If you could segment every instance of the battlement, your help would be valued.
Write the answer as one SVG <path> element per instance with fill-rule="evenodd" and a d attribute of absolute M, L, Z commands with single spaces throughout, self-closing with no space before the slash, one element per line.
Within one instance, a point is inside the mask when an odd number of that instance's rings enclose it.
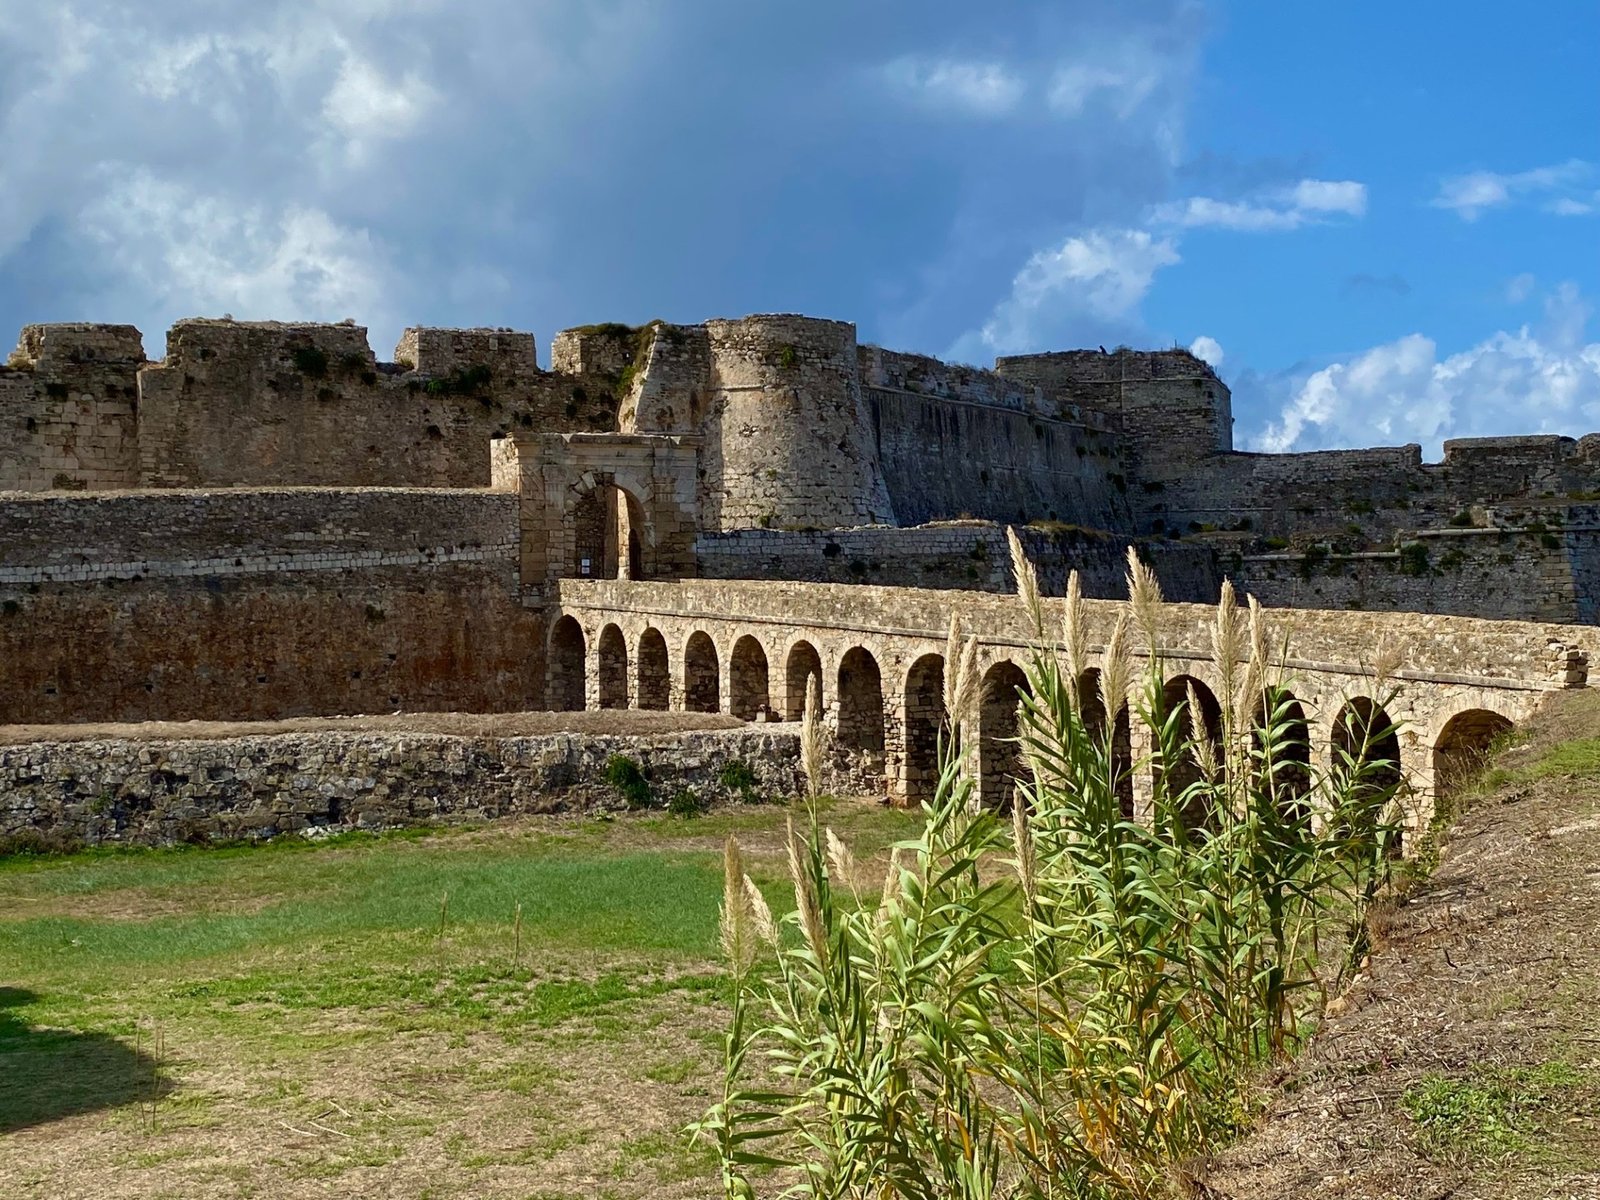
<path fill-rule="evenodd" d="M 395 351 L 395 362 L 431 377 L 447 377 L 472 368 L 486 368 L 515 376 L 539 371 L 534 334 L 507 329 L 412 327 L 404 331 Z"/>
<path fill-rule="evenodd" d="M 1073 384 L 1105 384 L 1199 377 L 1221 382 L 1211 365 L 1184 349 L 1138 350 L 1120 346 L 1115 351 L 1073 350 L 998 357 L 995 363 L 995 372 L 1008 378 L 1031 383 L 1047 390 Z"/>
<path fill-rule="evenodd" d="M 13 369 L 32 370 L 95 363 L 143 363 L 146 359 L 140 331 L 131 325 L 84 323 L 29 324 L 22 329 L 17 346 L 5 365 Z"/>

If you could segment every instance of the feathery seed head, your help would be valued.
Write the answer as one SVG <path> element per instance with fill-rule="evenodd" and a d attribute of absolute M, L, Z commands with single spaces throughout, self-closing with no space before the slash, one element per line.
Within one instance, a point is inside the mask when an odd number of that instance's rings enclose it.
<path fill-rule="evenodd" d="M 1104 651 L 1100 679 L 1101 697 L 1109 727 L 1114 728 L 1116 717 L 1126 703 L 1133 676 L 1132 650 L 1128 638 L 1128 622 L 1126 613 L 1119 613 Z"/>
<path fill-rule="evenodd" d="M 772 913 L 762 893 L 749 876 L 744 875 L 744 888 L 751 913 L 753 929 L 756 935 L 770 946 L 776 948 L 779 943 L 778 929 Z"/>
<path fill-rule="evenodd" d="M 821 793 L 824 768 L 824 733 L 821 710 L 820 681 L 815 674 L 808 678 L 800 745 L 802 769 L 807 781 L 808 796 L 813 799 Z"/>
<path fill-rule="evenodd" d="M 1151 569 L 1139 558 L 1136 547 L 1130 546 L 1127 553 L 1129 595 L 1135 617 L 1145 638 L 1152 661 L 1159 652 L 1159 627 L 1163 599 L 1159 583 Z"/>
<path fill-rule="evenodd" d="M 1043 611 L 1036 570 L 1024 551 L 1015 527 L 1007 526 L 1007 539 L 1013 573 L 1021 600 L 1036 639 L 1042 639 L 1044 630 Z"/>
<path fill-rule="evenodd" d="M 848 847 L 832 828 L 828 827 L 825 831 L 827 857 L 831 874 L 838 882 L 853 888 L 856 877 L 856 861 Z"/>
<path fill-rule="evenodd" d="M 744 972 L 753 962 L 755 952 L 754 933 L 754 915 L 746 887 L 741 855 L 736 838 L 730 835 L 725 843 L 724 860 L 724 893 L 719 928 L 721 949 L 736 972 Z"/>
<path fill-rule="evenodd" d="M 788 822 L 788 858 L 795 889 L 796 905 L 803 933 L 819 964 L 825 964 L 827 960 L 827 943 L 820 905 L 807 861 L 809 856 L 795 830 L 792 819 Z"/>
<path fill-rule="evenodd" d="M 1081 706 L 1082 698 L 1078 693 L 1079 682 L 1087 666 L 1087 625 L 1083 602 L 1079 572 L 1074 569 L 1069 575 L 1067 587 L 1063 628 L 1063 641 L 1067 654 L 1068 685 L 1075 705 Z"/>

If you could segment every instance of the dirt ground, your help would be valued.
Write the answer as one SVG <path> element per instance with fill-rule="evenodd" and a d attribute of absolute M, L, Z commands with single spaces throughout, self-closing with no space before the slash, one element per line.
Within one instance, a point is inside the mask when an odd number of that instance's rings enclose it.
<path fill-rule="evenodd" d="M 1600 696 L 1560 695 L 1534 723 L 1532 741 L 1512 748 L 1495 762 L 1506 782 L 1462 799 L 1467 809 L 1447 838 L 1437 872 L 1372 922 L 1376 943 L 1367 965 L 1331 1005 L 1324 1029 L 1272 1089 L 1269 1114 L 1256 1133 L 1202 1170 L 1201 1196 L 1232 1200 L 1377 1200 L 1600 1199 L 1600 816 L 1600 779 L 1593 774 L 1540 776 L 1537 765 L 1552 746 L 1578 738 L 1600 738 Z M 1430 1126 L 1417 1113 L 1459 1118 Z"/>
<path fill-rule="evenodd" d="M 726 714 L 611 709 L 579 712 L 518 712 L 491 714 L 450 712 L 324 717 L 295 717 L 275 721 L 231 722 L 204 721 L 35 725 L 0 725 L 0 745 L 47 741 L 85 741 L 105 739 L 219 739 L 236 737 L 333 732 L 429 733 L 473 737 L 510 737 L 573 733 L 592 735 L 646 736 L 667 733 L 738 728 L 746 723 Z"/>

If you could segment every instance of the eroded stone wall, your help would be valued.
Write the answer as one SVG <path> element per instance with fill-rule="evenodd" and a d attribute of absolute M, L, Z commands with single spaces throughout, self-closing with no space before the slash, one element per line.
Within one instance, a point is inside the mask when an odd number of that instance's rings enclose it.
<path fill-rule="evenodd" d="M 737 799 L 719 779 L 724 766 L 737 759 L 752 768 L 755 795 L 777 799 L 801 791 L 797 731 L 758 728 L 639 737 L 597 735 L 497 736 L 328 732 L 200 739 L 130 739 L 27 743 L 0 747 L 0 843 L 70 839 L 89 844 L 142 844 L 266 837 L 309 830 L 368 829 L 559 811 L 623 808 L 623 799 L 603 778 L 610 756 L 625 755 L 640 765 L 650 785 L 652 805 L 663 806 L 686 789 L 705 801 Z"/>

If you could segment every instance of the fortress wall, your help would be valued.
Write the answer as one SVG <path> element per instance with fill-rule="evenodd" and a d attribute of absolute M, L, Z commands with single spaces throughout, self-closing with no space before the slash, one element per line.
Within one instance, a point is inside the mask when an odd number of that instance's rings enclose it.
<path fill-rule="evenodd" d="M 538 371 L 531 336 L 500 331 L 408 330 L 397 352 L 416 368 L 375 362 L 362 327 L 184 320 L 169 333 L 167 359 L 140 373 L 139 436 L 143 486 L 225 487 L 287 485 L 469 487 L 489 484 L 489 441 L 517 430 L 567 431 L 615 429 L 615 410 L 608 381 Z"/>
<path fill-rule="evenodd" d="M 1116 436 L 1036 413 L 869 387 L 866 392 L 878 456 L 898 520 L 909 523 L 967 517 L 1025 524 L 1033 520 L 1059 520 L 1096 528 L 1125 531 L 1132 528 L 1126 469 Z"/>
<path fill-rule="evenodd" d="M 1057 404 L 1075 412 L 1097 413 L 1124 434 L 1132 471 L 1142 479 L 1156 481 L 1187 475 L 1191 470 L 1203 468 L 1209 457 L 1232 450 L 1231 392 L 1209 365 L 1185 350 L 1137 351 L 1120 348 L 1114 352 L 1074 351 L 997 358 L 995 371 L 1022 384 L 1035 386 Z"/>
<path fill-rule="evenodd" d="M 490 492 L 308 489 L 0 497 L 0 723 L 232 719 L 423 709 L 507 710 L 537 706 L 543 694 L 542 620 L 517 602 L 517 496 Z"/>
<path fill-rule="evenodd" d="M 1006 593 L 1014 590 L 1005 526 L 977 521 L 942 523 L 909 528 L 869 527 L 823 531 L 744 530 L 700 535 L 696 542 L 697 576 L 714 579 L 768 579 L 935 589 L 956 589 Z M 1044 529 L 1021 527 L 1017 531 L 1046 595 L 1064 595 L 1070 571 L 1078 570 L 1084 595 L 1096 598 L 1126 598 L 1126 539 L 1076 528 Z M 1214 602 L 1221 582 L 1209 547 L 1158 542 L 1141 545 L 1141 553 L 1156 571 L 1166 593 L 1177 601 Z"/>
<path fill-rule="evenodd" d="M 895 518 L 878 464 L 860 388 L 854 327 L 846 323 L 783 315 L 706 322 L 712 387 L 703 423 L 701 522 L 703 528 L 832 528 L 893 522 Z"/>
<path fill-rule="evenodd" d="M 137 372 L 145 359 L 139 332 L 129 325 L 83 325 L 27 326 L 6 365 L 0 367 L 0 490 L 95 489 L 136 485 L 139 466 L 136 423 Z"/>
<path fill-rule="evenodd" d="M 1223 567 L 1239 589 L 1256 595 L 1264 605 L 1275 607 L 1434 613 L 1507 620 L 1594 623 L 1594 578 L 1581 579 L 1581 571 L 1600 577 L 1600 539 L 1592 532 L 1561 534 L 1467 529 L 1426 531 L 1395 549 L 1339 554 L 1320 551 L 1224 557 Z"/>
<path fill-rule="evenodd" d="M 622 754 L 638 762 L 652 784 L 653 802 L 662 806 L 679 790 L 690 789 L 706 801 L 735 798 L 718 776 L 732 759 L 748 764 L 762 793 L 788 797 L 802 792 L 797 731 L 783 730 L 756 727 L 641 737 L 605 735 L 482 736 L 332 731 L 268 735 L 245 733 L 210 740 L 177 736 L 0 744 L 0 842 L 77 840 L 90 844 L 156 844 L 213 839 L 261 838 L 307 830 L 373 829 L 456 820 L 486 820 L 517 814 L 622 808 L 621 797 L 603 779 L 610 756 Z"/>

